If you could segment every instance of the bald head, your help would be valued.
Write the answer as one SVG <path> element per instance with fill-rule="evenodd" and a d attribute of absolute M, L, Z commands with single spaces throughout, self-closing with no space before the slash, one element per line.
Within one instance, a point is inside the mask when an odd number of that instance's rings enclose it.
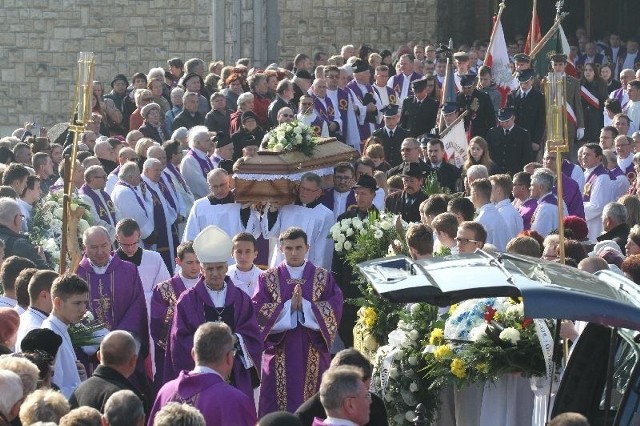
<path fill-rule="evenodd" d="M 583 271 L 589 273 L 593 274 L 601 270 L 609 270 L 608 264 L 605 260 L 597 256 L 591 256 L 584 259 L 580 261 L 578 265 L 578 269 Z"/>
<path fill-rule="evenodd" d="M 111 240 L 108 231 L 104 227 L 100 226 L 92 226 L 85 231 L 83 235 L 83 242 L 85 247 L 90 244 L 96 241 L 106 237 L 107 240 Z"/>
<path fill-rule="evenodd" d="M 121 330 L 116 330 L 107 334 L 100 344 L 100 359 L 102 365 L 113 367 L 123 366 L 129 363 L 132 357 L 137 354 L 137 346 L 134 338 L 129 332 Z"/>

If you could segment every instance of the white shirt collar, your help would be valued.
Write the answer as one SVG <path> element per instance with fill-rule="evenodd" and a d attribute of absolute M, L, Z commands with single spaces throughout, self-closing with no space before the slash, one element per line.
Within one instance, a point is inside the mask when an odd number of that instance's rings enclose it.
<path fill-rule="evenodd" d="M 51 323 L 60 331 L 65 333 L 68 334 L 68 331 L 69 325 L 65 323 L 52 313 L 51 313 L 48 318 Z"/>
<path fill-rule="evenodd" d="M 306 259 L 302 266 L 291 266 L 285 263 L 287 269 L 292 279 L 301 279 L 306 265 Z"/>
<path fill-rule="evenodd" d="M 0 297 L 0 307 L 2 307 L 4 306 L 12 308 L 16 306 L 17 304 L 17 300 L 11 298 L 4 295 L 3 295 L 1 296 Z"/>
<path fill-rule="evenodd" d="M 205 287 L 209 295 L 211 300 L 215 307 L 219 307 L 220 308 L 224 307 L 225 303 L 227 290 L 227 285 L 225 281 L 224 289 L 217 291 L 211 289 L 205 285 Z"/>
<path fill-rule="evenodd" d="M 346 419 L 339 418 L 330 416 L 327 416 L 326 421 L 328 423 L 333 425 L 333 424 L 341 426 L 358 426 L 358 424 Z"/>
<path fill-rule="evenodd" d="M 179 271 L 178 274 L 183 283 L 187 289 L 191 288 L 192 287 L 199 281 L 200 277 L 200 276 L 197 277 L 193 279 L 187 278 L 182 274 L 182 271 Z"/>
<path fill-rule="evenodd" d="M 109 266 L 113 258 L 113 256 L 109 256 L 108 263 L 104 266 L 98 266 L 93 263 L 89 258 L 87 258 L 91 267 L 93 268 L 95 273 L 98 274 L 104 274 Z"/>
<path fill-rule="evenodd" d="M 217 375 L 224 380 L 226 380 L 220 373 L 213 369 L 205 366 L 197 365 L 191 371 L 192 374 L 213 374 Z"/>
<path fill-rule="evenodd" d="M 510 204 L 510 200 L 507 198 L 508 199 L 504 199 L 496 203 L 495 204 L 496 207 L 500 207 L 505 205 Z"/>

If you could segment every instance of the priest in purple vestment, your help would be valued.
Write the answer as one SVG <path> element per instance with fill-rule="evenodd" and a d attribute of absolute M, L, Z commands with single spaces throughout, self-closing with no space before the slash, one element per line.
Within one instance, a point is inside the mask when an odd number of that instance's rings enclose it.
<path fill-rule="evenodd" d="M 194 333 L 201 324 L 212 321 L 221 321 L 229 325 L 237 339 L 237 353 L 234 359 L 234 366 L 231 376 L 231 383 L 249 397 L 253 399 L 253 389 L 259 385 L 259 367 L 263 346 L 252 302 L 248 295 L 234 285 L 230 278 L 226 275 L 233 244 L 231 238 L 219 228 L 210 224 L 194 239 L 193 248 L 201 266 L 201 277 L 196 284 L 181 295 L 176 304 L 173 321 L 165 354 L 164 381 L 176 378 L 181 370 L 193 368 L 193 361 L 190 356 L 193 345 Z"/>
<path fill-rule="evenodd" d="M 255 408 L 252 399 L 239 390 L 226 383 L 232 373 L 236 358 L 236 349 L 234 343 L 234 337 L 229 326 L 221 322 L 207 322 L 198 327 L 193 338 L 193 347 L 190 354 L 195 359 L 195 366 L 189 371 L 181 371 L 178 378 L 167 383 L 160 389 L 149 416 L 148 425 L 152 426 L 156 415 L 164 406 L 171 402 L 187 403 L 195 407 L 203 414 L 207 425 L 232 426 L 252 426 L 256 424 L 256 417 Z"/>
<path fill-rule="evenodd" d="M 294 412 L 302 403 L 318 391 L 322 374 L 328 368 L 330 361 L 330 350 L 335 339 L 342 312 L 343 295 L 330 272 L 305 260 L 305 256 L 309 249 L 305 232 L 299 228 L 291 227 L 279 236 L 280 248 L 286 259 L 276 267 L 268 269 L 260 276 L 257 291 L 253 298 L 258 314 L 258 322 L 263 335 L 265 347 L 262 359 L 262 380 L 260 392 L 259 412 L 260 416 L 276 411 Z"/>
<path fill-rule="evenodd" d="M 111 253 L 111 242 L 110 237 L 106 229 L 100 226 L 92 226 L 83 234 L 83 241 L 85 248 L 85 254 L 77 270 L 77 275 L 86 281 L 89 285 L 89 309 L 97 320 L 105 324 L 108 330 L 124 330 L 130 332 L 140 346 L 136 370 L 130 379 L 138 388 L 140 392 L 149 395 L 151 389 L 149 381 L 150 373 L 145 367 L 145 361 L 149 353 L 149 331 L 147 321 L 147 312 L 143 288 L 136 266 L 132 263 L 124 261 Z M 91 363 L 97 365 L 97 361 Z"/>
<path fill-rule="evenodd" d="M 152 291 L 150 310 L 150 331 L 154 344 L 155 351 L 156 371 L 154 378 L 154 384 L 158 387 L 164 383 L 163 374 L 165 358 L 165 353 L 177 301 L 181 294 L 188 289 L 193 287 L 200 279 L 200 263 L 193 249 L 193 242 L 187 241 L 180 244 L 177 249 L 176 263 L 181 269 L 171 279 L 156 284 Z"/>

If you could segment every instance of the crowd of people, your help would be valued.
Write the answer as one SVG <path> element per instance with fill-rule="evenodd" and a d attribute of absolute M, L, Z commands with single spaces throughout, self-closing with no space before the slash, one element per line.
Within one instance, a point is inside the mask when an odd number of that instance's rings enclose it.
<path fill-rule="evenodd" d="M 567 101 L 576 117 L 569 125 L 571 151 L 564 154 L 545 148 L 545 101 L 530 57 L 510 45 L 514 69 L 513 89 L 503 106 L 489 67 L 482 65 L 487 45 L 484 41 L 462 46 L 453 56 L 457 100 L 440 104 L 448 59 L 431 43 L 409 43 L 393 53 L 345 45 L 338 56 L 298 54 L 292 63 L 258 68 L 245 58 L 228 67 L 218 60 L 207 65 L 199 58 L 167 60 L 167 70 L 157 67 L 130 77 L 117 73 L 108 87 L 94 81 L 92 117 L 78 137 L 78 156 L 71 175 L 75 197 L 89 209 L 91 226 L 82 233 L 83 257 L 74 275 L 54 273 L 51 252 L 32 243 L 33 219 L 42 202 L 63 189 L 64 157 L 72 152 L 67 131 L 54 134 L 28 123 L 0 141 L 0 245 L 1 249 L 0 345 L 0 424 L 51 422 L 63 425 L 178 424 L 262 425 L 277 424 L 388 424 L 382 399 L 368 392 L 372 365 L 353 348 L 357 306 L 344 301 L 361 296 L 343 252 L 335 251 L 329 230 L 338 221 L 388 211 L 410 224 L 406 234 L 410 255 L 416 259 L 484 250 L 509 251 L 557 262 L 560 219 L 564 225 L 566 264 L 591 272 L 610 268 L 640 284 L 640 204 L 637 173 L 640 168 L 640 76 L 637 40 L 629 38 L 624 46 L 616 33 L 601 43 L 585 42 L 579 33 L 575 60 L 581 79 L 566 75 L 567 55 L 552 56 L 553 70 L 567 76 Z M 236 165 L 266 149 L 269 132 L 281 124 L 296 120 L 311 127 L 316 137 L 333 137 L 359 152 L 358 160 L 336 164 L 331 174 L 303 173 L 292 204 L 236 202 L 233 175 Z M 449 162 L 438 130 L 453 124 L 462 112 L 469 146 L 461 169 Z M 73 345 L 74 325 L 86 321 L 87 310 L 104 329 L 99 347 Z M 574 341 L 585 324 L 565 322 L 563 337 Z M 565 217 L 559 219 L 556 192 L 561 178 Z M 425 179 L 437 180 L 441 194 L 424 192 Z M 563 155 L 561 172 L 555 169 L 557 155 Z"/>

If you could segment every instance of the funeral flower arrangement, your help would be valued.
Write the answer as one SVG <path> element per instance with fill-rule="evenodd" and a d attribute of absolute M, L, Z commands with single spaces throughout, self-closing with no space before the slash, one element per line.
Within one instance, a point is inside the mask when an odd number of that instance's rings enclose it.
<path fill-rule="evenodd" d="M 71 341 L 73 346 L 81 349 L 90 356 L 96 353 L 102 340 L 108 333 L 105 324 L 102 323 L 94 318 L 93 314 L 89 311 L 87 311 L 80 321 L 76 324 L 70 326 L 68 330 Z"/>
<path fill-rule="evenodd" d="M 438 399 L 439 387 L 435 386 L 432 379 L 424 376 L 422 370 L 427 367 L 426 360 L 422 353 L 424 348 L 428 341 L 431 332 L 438 323 L 438 308 L 428 304 L 419 303 L 402 310 L 400 314 L 401 318 L 398 322 L 397 328 L 389 334 L 389 343 L 378 350 L 374 362 L 374 368 L 372 384 L 373 390 L 383 398 L 391 424 L 398 426 L 413 425 L 413 420 L 416 416 L 414 409 L 418 403 L 423 403 L 429 424 L 434 420 L 438 406 Z"/>
<path fill-rule="evenodd" d="M 438 177 L 436 172 L 430 172 L 426 177 L 423 185 L 422 190 L 426 195 L 430 196 L 436 194 L 450 194 L 451 190 L 447 187 L 443 187 L 439 182 Z"/>
<path fill-rule="evenodd" d="M 330 236 L 334 242 L 334 249 L 343 256 L 354 269 L 358 270 L 356 265 L 363 261 L 386 256 L 390 254 L 407 253 L 406 245 L 403 241 L 405 232 L 404 226 L 399 216 L 383 212 L 370 212 L 366 219 L 352 218 L 344 219 L 334 225 L 330 230 Z M 395 328 L 398 320 L 397 306 L 381 298 L 358 272 L 359 279 L 352 285 L 358 285 L 364 297 L 348 301 L 362 307 L 356 327 L 358 333 L 364 339 L 366 352 L 375 351 L 379 342 L 385 342 L 389 332 Z M 398 253 L 393 252 L 393 246 Z"/>
<path fill-rule="evenodd" d="M 550 352 L 553 340 L 550 325 L 543 320 L 535 320 L 524 317 L 524 309 L 522 301 L 506 298 L 486 298 L 469 300 L 451 307 L 443 328 L 434 328 L 429 337 L 429 343 L 425 348 L 424 355 L 427 366 L 425 370 L 425 378 L 439 384 L 452 380 L 459 388 L 473 382 L 494 381 L 505 374 L 518 373 L 526 377 L 540 377 L 547 376 L 552 355 Z"/>
<path fill-rule="evenodd" d="M 57 270 L 57 266 L 60 262 L 62 239 L 63 195 L 61 192 L 50 193 L 43 199 L 34 205 L 29 235 L 30 241 L 36 246 L 41 246 L 50 257 L 50 259 L 55 266 L 54 270 Z M 89 208 L 78 196 L 74 194 L 71 201 L 71 210 L 74 211 L 79 207 L 85 208 L 83 215 L 78 224 L 78 239 L 81 240 L 83 232 L 89 228 L 91 219 L 90 215 Z"/>
<path fill-rule="evenodd" d="M 308 157 L 312 156 L 316 143 L 313 136 L 313 130 L 308 126 L 296 120 L 291 122 L 281 124 L 269 132 L 267 150 L 278 152 L 286 152 L 299 151 Z"/>

